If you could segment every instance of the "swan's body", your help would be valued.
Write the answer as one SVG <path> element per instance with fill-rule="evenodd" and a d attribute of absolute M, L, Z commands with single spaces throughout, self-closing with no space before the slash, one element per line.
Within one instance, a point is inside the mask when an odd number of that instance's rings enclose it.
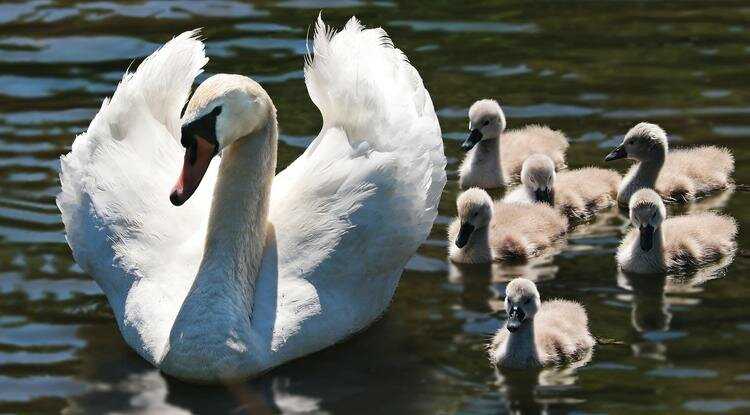
<path fill-rule="evenodd" d="M 537 153 L 546 155 L 553 160 L 558 170 L 566 168 L 565 154 L 569 145 L 566 136 L 559 131 L 553 130 L 545 126 L 531 125 L 515 130 L 505 131 L 506 124 L 504 112 L 496 101 L 487 99 L 474 102 L 469 111 L 469 129 L 471 133 L 461 147 L 468 152 L 459 169 L 459 184 L 462 189 L 473 187 L 488 189 L 498 188 L 519 181 L 523 161 L 531 155 Z"/>
<path fill-rule="evenodd" d="M 558 299 L 541 303 L 538 291 L 534 283 L 524 278 L 516 278 L 508 284 L 506 289 L 505 308 L 509 317 L 504 326 L 498 331 L 489 347 L 490 360 L 494 364 L 502 368 L 521 369 L 544 367 L 578 360 L 588 355 L 596 342 L 588 330 L 588 318 L 584 307 L 576 302 Z"/>
<path fill-rule="evenodd" d="M 571 220 L 580 221 L 589 219 L 597 212 L 615 205 L 617 192 L 622 177 L 616 171 L 592 167 L 563 171 L 556 174 L 554 162 L 546 155 L 536 154 L 526 159 L 523 164 L 521 175 L 521 184 L 509 191 L 502 200 L 506 202 L 529 203 L 541 202 L 551 204 Z"/>
<path fill-rule="evenodd" d="M 484 263 L 493 261 L 522 262 L 542 254 L 563 236 L 567 233 L 568 221 L 551 207 L 545 204 L 536 204 L 530 205 L 519 203 L 494 202 L 484 190 L 473 188 L 461 194 L 457 200 L 458 216 L 448 228 L 449 257 L 452 261 L 460 263 Z"/>
<path fill-rule="evenodd" d="M 734 169 L 734 158 L 728 149 L 711 146 L 707 146 L 669 151 L 666 133 L 658 125 L 647 123 L 639 123 L 626 133 L 621 145 L 611 152 L 604 161 L 610 161 L 626 157 L 638 161 L 630 169 L 622 181 L 618 190 L 618 203 L 622 206 L 627 206 L 633 194 L 640 189 L 645 188 L 656 190 L 665 200 L 673 202 L 688 202 L 713 191 L 726 188 L 731 184 L 730 176 Z"/>
<path fill-rule="evenodd" d="M 135 73 L 126 75 L 111 100 L 105 102 L 86 133 L 76 138 L 71 153 L 62 158 L 62 192 L 57 199 L 76 261 L 95 278 L 107 296 L 125 341 L 144 358 L 167 373 L 191 381 L 208 382 L 249 377 L 331 345 L 367 327 L 384 312 L 393 295 L 405 263 L 423 241 L 432 225 L 445 178 L 440 130 L 430 97 L 416 72 L 380 29 L 364 30 L 354 18 L 336 35 L 319 20 L 314 41 L 314 56 L 304 68 L 309 95 L 323 115 L 323 129 L 305 153 L 275 178 L 277 127 L 275 105 L 256 82 L 238 75 L 217 75 L 206 80 L 194 93 L 181 121 L 180 115 L 194 79 L 206 62 L 202 44 L 190 32 L 177 37 L 142 63 Z M 184 158 L 180 142 L 187 147 L 182 174 L 170 198 L 179 208 L 170 205 L 169 190 Z"/>
<path fill-rule="evenodd" d="M 642 189 L 634 194 L 630 203 L 630 217 L 634 227 L 624 238 L 617 252 L 617 262 L 623 271 L 635 273 L 680 273 L 693 270 L 732 255 L 736 247 L 735 241 L 737 226 L 735 220 L 729 217 L 709 212 L 687 215 L 666 219 L 666 210 L 660 196 L 650 189 Z"/>

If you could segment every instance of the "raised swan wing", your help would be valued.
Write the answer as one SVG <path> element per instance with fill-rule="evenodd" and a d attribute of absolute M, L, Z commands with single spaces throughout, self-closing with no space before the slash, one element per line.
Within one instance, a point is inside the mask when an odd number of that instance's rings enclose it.
<path fill-rule="evenodd" d="M 286 292 L 271 293 L 274 287 L 265 287 L 267 275 L 261 274 L 256 298 L 253 325 L 274 320 L 272 347 L 282 353 L 286 347 L 294 358 L 295 341 L 305 341 L 308 349 L 321 348 L 360 330 L 380 316 L 390 302 L 404 266 L 427 236 L 436 217 L 438 203 L 446 180 L 444 155 L 439 124 L 429 95 L 419 75 L 382 29 L 366 29 L 353 17 L 341 32 L 335 33 L 318 18 L 314 40 L 314 58 L 307 58 L 305 78 L 310 97 L 322 113 L 323 124 L 320 134 L 300 157 L 274 179 L 269 216 L 276 229 L 279 284 Z M 295 339 L 294 334 L 304 325 L 311 325 L 306 339 Z M 272 311 L 262 299 L 275 295 L 279 298 Z M 310 337 L 320 337 L 319 348 Z"/>
<path fill-rule="evenodd" d="M 61 158 L 61 175 L 62 191 L 56 199 L 65 225 L 67 240 L 79 265 L 96 280 L 107 296 L 124 336 L 128 339 L 130 327 L 139 326 L 150 336 L 139 352 L 152 362 L 157 358 L 150 353 L 161 346 L 195 273 L 202 249 L 211 198 L 219 160 L 215 160 L 198 191 L 186 205 L 178 209 L 169 204 L 169 193 L 181 169 L 183 149 L 180 145 L 180 112 L 188 97 L 193 81 L 207 61 L 202 43 L 194 31 L 184 33 L 170 41 L 142 62 L 135 73 L 126 74 L 111 99 L 105 100 L 86 132 L 75 138 L 71 152 Z M 138 309 L 139 313 L 125 313 L 126 308 Z M 147 303 L 157 307 L 137 307 L 138 303 Z M 133 333 L 129 343 L 139 337 Z"/>

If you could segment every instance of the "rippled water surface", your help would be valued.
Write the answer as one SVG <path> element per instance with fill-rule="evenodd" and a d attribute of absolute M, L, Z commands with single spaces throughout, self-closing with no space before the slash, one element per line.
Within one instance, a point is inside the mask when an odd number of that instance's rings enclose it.
<path fill-rule="evenodd" d="M 567 413 L 750 413 L 750 261 L 742 250 L 730 267 L 684 279 L 633 279 L 617 273 L 613 254 L 627 223 L 615 210 L 577 231 L 560 254 L 526 267 L 453 267 L 446 262 L 445 228 L 455 210 L 458 140 L 466 135 L 466 109 L 476 97 L 500 97 L 512 126 L 542 122 L 565 131 L 572 139 L 568 162 L 574 167 L 597 163 L 627 129 L 642 119 L 658 123 L 668 130 L 675 147 L 705 142 L 731 147 L 737 159 L 736 182 L 750 184 L 750 77 L 750 5 L 739 3 L 512 3 L 469 6 L 447 1 L 380 2 L 296 0 L 277 2 L 88 2 L 42 0 L 0 4 L 0 412 L 71 413 L 224 413 L 288 411 L 354 413 L 504 413 L 513 411 Z M 140 359 L 123 343 L 102 292 L 72 261 L 54 199 L 58 189 L 58 158 L 84 128 L 126 69 L 180 31 L 203 26 L 210 60 L 206 71 L 244 73 L 263 83 L 278 106 L 281 127 L 280 168 L 298 156 L 320 128 L 320 117 L 307 96 L 301 71 L 309 26 L 322 7 L 329 22 L 341 26 L 353 12 L 371 26 L 383 26 L 422 74 L 439 114 L 449 163 L 449 178 L 434 231 L 405 272 L 390 311 L 368 331 L 340 345 L 282 367 L 257 380 L 228 388 L 194 387 L 166 377 Z M 496 373 L 487 363 L 483 345 L 503 321 L 502 298 L 506 281 L 519 274 L 537 280 L 544 298 L 566 297 L 586 304 L 595 336 L 616 341 L 598 347 L 585 367 L 520 374 Z M 747 246 L 750 195 L 739 191 L 710 197 L 682 212 L 712 209 L 733 215 L 740 223 L 739 247 Z"/>

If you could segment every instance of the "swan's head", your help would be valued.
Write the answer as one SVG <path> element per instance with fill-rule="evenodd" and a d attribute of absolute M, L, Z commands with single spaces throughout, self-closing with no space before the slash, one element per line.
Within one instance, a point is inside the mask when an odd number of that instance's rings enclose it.
<path fill-rule="evenodd" d="M 492 199 L 486 191 L 478 188 L 470 188 L 464 192 L 458 197 L 457 202 L 458 217 L 461 225 L 455 243 L 458 248 L 463 248 L 468 242 L 472 234 L 476 229 L 488 226 L 491 220 L 493 212 L 492 203 Z"/>
<path fill-rule="evenodd" d="M 526 189 L 534 195 L 534 200 L 552 205 L 554 204 L 554 190 L 553 188 L 556 175 L 554 162 L 548 156 L 540 154 L 533 154 L 524 161 L 521 172 L 521 182 Z"/>
<path fill-rule="evenodd" d="M 507 329 L 511 332 L 517 331 L 524 323 L 533 319 L 541 304 L 540 296 L 536 286 L 532 281 L 524 278 L 516 278 L 509 283 L 506 288 L 505 305 L 506 312 L 508 313 L 508 319 L 506 325 Z"/>
<path fill-rule="evenodd" d="M 668 149 L 668 143 L 666 133 L 660 126 L 651 123 L 641 122 L 629 130 L 623 139 L 622 143 L 612 151 L 605 157 L 605 161 L 610 161 L 624 158 L 628 158 L 639 161 L 657 160 L 664 157 Z"/>
<path fill-rule="evenodd" d="M 632 195 L 629 203 L 630 219 L 633 225 L 639 229 L 640 235 L 640 246 L 642 250 L 649 251 L 653 246 L 654 232 L 661 224 L 666 217 L 666 210 L 663 202 L 661 198 L 657 193 L 650 189 L 640 189 Z"/>
<path fill-rule="evenodd" d="M 505 115 L 497 101 L 489 99 L 484 99 L 475 102 L 469 109 L 469 136 L 460 147 L 465 151 L 471 150 L 477 143 L 483 140 L 498 138 L 505 129 L 506 125 Z"/>
<path fill-rule="evenodd" d="M 214 156 L 240 139 L 248 137 L 252 133 L 263 127 L 275 110 L 270 98 L 263 88 L 258 83 L 242 75 L 217 74 L 207 79 L 195 91 L 188 103 L 182 118 L 181 144 L 186 148 L 182 172 L 170 196 L 170 201 L 178 206 L 184 203 L 196 190 Z"/>

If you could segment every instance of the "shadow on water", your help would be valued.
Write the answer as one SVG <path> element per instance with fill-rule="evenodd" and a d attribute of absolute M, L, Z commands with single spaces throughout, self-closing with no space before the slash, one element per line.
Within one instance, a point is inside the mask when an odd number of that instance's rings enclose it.
<path fill-rule="evenodd" d="M 732 2 L 642 2 L 566 3 L 485 2 L 479 5 L 439 1 L 292 0 L 278 1 L 135 2 L 37 0 L 0 3 L 0 412 L 41 413 L 300 413 L 745 413 L 750 411 L 750 257 L 746 253 L 750 195 L 744 189 L 749 182 L 750 86 L 745 82 L 750 41 L 750 7 Z M 72 261 L 54 199 L 59 189 L 59 155 L 68 151 L 74 136 L 84 130 L 106 96 L 112 93 L 123 73 L 177 33 L 202 26 L 211 60 L 200 80 L 219 72 L 247 74 L 261 82 L 275 100 L 280 117 L 279 170 L 298 157 L 319 130 L 320 116 L 307 96 L 301 71 L 308 30 L 321 7 L 328 22 L 340 26 L 354 13 L 370 26 L 383 26 L 420 72 L 439 112 L 450 176 L 439 207 L 439 217 L 427 241 L 407 266 L 388 314 L 372 328 L 342 344 L 277 369 L 256 380 L 229 387 L 196 387 L 165 377 L 125 346 L 104 296 L 94 282 Z M 735 216 L 740 226 L 738 258 L 691 277 L 635 277 L 618 273 L 613 255 L 630 221 L 615 208 L 576 228 L 559 252 L 522 266 L 456 266 L 446 261 L 446 228 L 455 214 L 456 172 L 464 154 L 458 147 L 467 134 L 466 110 L 475 98 L 500 98 L 512 129 L 529 123 L 548 124 L 567 133 L 572 143 L 567 156 L 569 166 L 603 165 L 602 158 L 637 121 L 657 122 L 670 133 L 670 148 L 706 143 L 729 147 L 735 155 L 737 190 L 712 195 L 687 206 L 669 205 L 670 216 L 712 210 Z M 591 360 L 583 366 L 534 372 L 498 373 L 488 364 L 485 345 L 504 321 L 503 298 L 507 282 L 521 275 L 537 282 L 543 299 L 568 298 L 586 305 L 593 335 L 616 343 L 598 345 Z M 628 161 L 604 166 L 625 172 Z"/>

